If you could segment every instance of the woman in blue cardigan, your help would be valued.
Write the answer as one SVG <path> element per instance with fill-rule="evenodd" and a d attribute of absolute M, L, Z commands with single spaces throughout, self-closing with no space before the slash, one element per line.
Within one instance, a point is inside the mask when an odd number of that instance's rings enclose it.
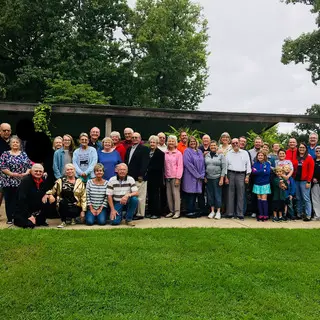
<path fill-rule="evenodd" d="M 253 193 L 257 194 L 258 204 L 259 215 L 257 219 L 259 221 L 264 221 L 268 220 L 268 206 L 267 195 L 271 193 L 270 183 L 271 165 L 267 160 L 267 156 L 264 152 L 260 151 L 256 155 L 256 160 L 253 165 L 252 169 L 253 179 L 254 184 L 253 187 Z"/>
<path fill-rule="evenodd" d="M 81 179 L 85 183 L 90 179 L 94 177 L 94 167 L 97 163 L 98 158 L 96 148 L 88 146 L 89 140 L 89 136 L 85 133 L 81 133 L 79 139 L 80 147 L 74 151 L 73 158 L 73 164 L 75 168 L 76 172 L 76 177 Z"/>
<path fill-rule="evenodd" d="M 58 179 L 63 177 L 65 173 L 65 165 L 72 162 L 74 147 L 74 141 L 71 135 L 67 134 L 63 136 L 62 144 L 62 148 L 59 149 L 55 151 L 54 155 L 53 164 L 53 169 L 55 178 Z"/>

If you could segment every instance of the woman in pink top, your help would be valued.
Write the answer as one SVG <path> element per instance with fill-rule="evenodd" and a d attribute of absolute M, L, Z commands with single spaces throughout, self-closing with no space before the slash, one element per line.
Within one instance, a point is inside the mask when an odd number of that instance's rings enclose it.
<path fill-rule="evenodd" d="M 171 135 L 168 137 L 167 144 L 168 149 L 165 153 L 165 171 L 166 191 L 169 209 L 169 213 L 165 218 L 169 218 L 178 219 L 180 216 L 180 187 L 181 179 L 183 171 L 183 158 L 181 152 L 177 148 L 177 140 L 176 136 Z"/>

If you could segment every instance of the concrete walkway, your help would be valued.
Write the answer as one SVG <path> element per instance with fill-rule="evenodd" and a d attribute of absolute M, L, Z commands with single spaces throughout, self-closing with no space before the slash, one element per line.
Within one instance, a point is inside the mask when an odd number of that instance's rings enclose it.
<path fill-rule="evenodd" d="M 150 219 L 137 220 L 135 228 L 189 228 L 193 227 L 206 228 L 268 228 L 277 229 L 281 228 L 292 229 L 309 229 L 320 228 L 320 221 L 303 222 L 301 220 L 277 223 L 271 221 L 265 222 L 258 222 L 254 219 L 248 217 L 243 221 L 235 219 L 230 219 L 212 220 L 205 217 L 195 219 L 181 218 L 176 220 L 164 218 L 152 220 Z M 105 225 L 107 226 L 88 226 L 79 224 L 74 226 L 69 225 L 62 230 L 80 229 L 78 230 L 88 229 L 92 230 L 103 229 L 133 228 L 125 225 L 115 226 Z M 4 229 L 8 228 L 13 229 L 18 229 L 14 226 L 8 226 L 6 223 L 6 217 L 2 206 L 0 209 L 0 229 Z M 49 227 L 38 227 L 41 229 L 55 228 L 62 222 L 58 219 L 48 219 Z"/>

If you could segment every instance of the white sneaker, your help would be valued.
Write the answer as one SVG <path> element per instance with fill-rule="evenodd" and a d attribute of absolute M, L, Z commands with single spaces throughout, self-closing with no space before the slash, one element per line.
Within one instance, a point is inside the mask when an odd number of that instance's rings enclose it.
<path fill-rule="evenodd" d="M 179 213 L 175 213 L 172 218 L 173 219 L 179 219 L 180 218 L 180 214 Z"/>
<path fill-rule="evenodd" d="M 215 216 L 215 219 L 220 220 L 221 218 L 221 213 L 219 212 L 217 212 Z"/>
<path fill-rule="evenodd" d="M 61 224 L 56 227 L 58 228 L 65 228 L 66 226 L 66 222 L 62 222 Z"/>
<path fill-rule="evenodd" d="M 254 218 L 256 218 L 256 213 L 252 213 L 251 217 Z"/>
<path fill-rule="evenodd" d="M 71 225 L 76 225 L 76 220 L 73 218 L 71 221 Z"/>
<path fill-rule="evenodd" d="M 213 219 L 215 217 L 215 213 L 213 210 L 208 216 L 209 219 Z"/>

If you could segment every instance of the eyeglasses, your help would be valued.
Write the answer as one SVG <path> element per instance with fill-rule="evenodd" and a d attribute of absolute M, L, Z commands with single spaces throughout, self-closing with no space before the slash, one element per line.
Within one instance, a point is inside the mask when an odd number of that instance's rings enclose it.
<path fill-rule="evenodd" d="M 236 142 L 232 142 L 232 145 L 238 145 L 240 143 Z"/>
<path fill-rule="evenodd" d="M 317 150 L 314 152 L 319 153 L 320 153 L 320 150 Z"/>
<path fill-rule="evenodd" d="M 137 137 L 133 136 L 132 139 L 139 139 L 139 137 Z"/>

